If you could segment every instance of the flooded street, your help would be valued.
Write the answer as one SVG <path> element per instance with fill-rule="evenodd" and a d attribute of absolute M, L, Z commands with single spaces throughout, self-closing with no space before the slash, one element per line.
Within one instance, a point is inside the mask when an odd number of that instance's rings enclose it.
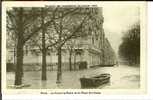
<path fill-rule="evenodd" d="M 89 77 L 97 75 L 104 73 L 110 73 L 111 75 L 110 83 L 103 86 L 98 87 L 98 88 L 109 89 L 135 89 L 140 87 L 140 78 L 139 67 L 134 67 L 130 66 L 120 65 L 121 66 L 107 67 L 100 67 L 92 68 L 84 70 L 74 71 L 63 71 L 62 76 L 62 84 L 58 85 L 56 83 L 57 72 L 55 71 L 48 71 L 47 74 L 47 81 L 44 81 L 44 82 L 40 80 L 41 78 L 41 71 L 32 71 L 24 72 L 24 76 L 23 81 L 24 84 L 28 84 L 31 86 L 27 87 L 23 87 L 25 88 L 34 89 L 55 89 L 61 88 L 60 89 L 64 88 L 65 89 L 80 89 L 81 87 L 80 80 L 78 80 L 82 77 Z M 10 85 L 13 85 L 14 81 L 14 73 L 10 72 L 8 72 L 7 75 L 7 83 L 8 89 Z"/>

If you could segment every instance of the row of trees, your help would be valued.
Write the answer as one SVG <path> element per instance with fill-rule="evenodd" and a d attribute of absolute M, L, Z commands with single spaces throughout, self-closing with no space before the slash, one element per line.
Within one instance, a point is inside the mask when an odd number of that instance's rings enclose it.
<path fill-rule="evenodd" d="M 33 8 L 26 8 L 22 7 L 12 8 L 7 10 L 7 36 L 12 39 L 11 43 L 7 43 L 9 46 L 13 44 L 16 50 L 16 62 L 15 81 L 14 85 L 21 85 L 24 72 L 23 71 L 23 59 L 24 55 L 23 52 L 23 48 L 26 44 L 27 45 L 34 47 L 39 47 L 42 53 L 42 74 L 41 79 L 43 80 L 47 80 L 46 73 L 46 52 L 52 48 L 56 49 L 58 53 L 58 58 L 57 79 L 57 83 L 61 83 L 62 76 L 62 72 L 61 68 L 62 66 L 62 62 L 61 58 L 62 58 L 61 50 L 64 44 L 67 42 L 77 38 L 86 36 L 90 34 L 92 28 L 99 28 L 98 23 L 99 25 L 100 21 L 96 19 L 98 14 L 98 8 L 96 7 L 86 7 L 78 6 L 74 7 L 70 6 L 49 6 L 51 7 Z"/>
<path fill-rule="evenodd" d="M 130 65 L 140 64 L 140 23 L 138 22 L 136 23 L 130 27 L 131 28 L 127 30 L 124 35 L 122 39 L 122 42 L 119 48 L 119 53 L 120 57 L 126 59 Z"/>

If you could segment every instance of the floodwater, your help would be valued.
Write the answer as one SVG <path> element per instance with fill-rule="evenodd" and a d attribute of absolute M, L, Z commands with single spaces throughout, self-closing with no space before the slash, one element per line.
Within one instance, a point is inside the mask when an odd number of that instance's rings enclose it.
<path fill-rule="evenodd" d="M 63 71 L 62 74 L 62 83 L 57 85 L 56 82 L 57 72 L 55 71 L 48 71 L 47 74 L 47 81 L 41 81 L 41 71 L 32 71 L 24 72 L 23 83 L 24 84 L 28 84 L 31 86 L 25 87 L 23 88 L 28 89 L 80 89 L 81 87 L 80 80 L 78 80 L 82 77 L 89 77 L 97 75 L 104 73 L 110 73 L 111 75 L 110 83 L 102 86 L 97 87 L 97 88 L 108 89 L 136 89 L 140 87 L 140 68 L 131 66 L 119 65 L 120 66 L 108 67 L 99 67 L 82 70 L 76 71 Z M 11 72 L 7 72 L 7 86 L 9 89 L 12 84 L 13 86 L 14 80 L 14 73 Z"/>

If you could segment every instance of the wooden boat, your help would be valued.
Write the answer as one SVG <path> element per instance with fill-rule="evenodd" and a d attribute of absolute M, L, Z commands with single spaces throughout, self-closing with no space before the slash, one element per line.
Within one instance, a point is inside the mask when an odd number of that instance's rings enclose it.
<path fill-rule="evenodd" d="M 106 74 L 100 74 L 100 75 L 88 78 L 82 77 L 84 78 L 80 78 L 81 88 L 94 88 L 99 86 L 110 82 L 110 74 L 104 73 Z"/>

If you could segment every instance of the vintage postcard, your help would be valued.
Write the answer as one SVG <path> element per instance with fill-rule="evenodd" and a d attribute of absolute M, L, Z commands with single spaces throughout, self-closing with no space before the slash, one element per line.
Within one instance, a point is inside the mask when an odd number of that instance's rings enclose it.
<path fill-rule="evenodd" d="M 146 2 L 94 2 L 71 2 L 62 1 L 64 2 L 53 2 L 49 1 L 45 2 L 32 2 L 3 2 L 2 5 L 2 93 L 5 94 L 147 94 L 147 73 L 146 56 L 147 16 L 146 8 L 147 8 Z"/>

